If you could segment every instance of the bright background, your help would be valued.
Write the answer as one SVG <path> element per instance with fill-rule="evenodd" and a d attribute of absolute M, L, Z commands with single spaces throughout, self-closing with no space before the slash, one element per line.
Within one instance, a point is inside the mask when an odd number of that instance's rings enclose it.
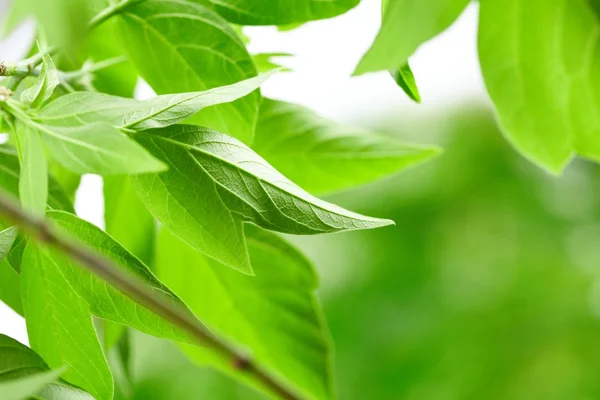
<path fill-rule="evenodd" d="M 447 150 L 437 160 L 388 180 L 332 197 L 334 202 L 363 213 L 394 219 L 398 226 L 374 231 L 293 239 L 315 263 L 321 277 L 321 297 L 336 345 L 336 368 L 341 399 L 600 399 L 600 230 L 600 168 L 589 163 L 575 162 L 560 179 L 549 177 L 512 150 L 496 127 L 477 61 L 477 5 L 471 5 L 449 31 L 421 47 L 411 60 L 424 103 L 414 105 L 384 72 L 351 79 L 350 74 L 378 31 L 380 10 L 379 0 L 364 0 L 358 8 L 336 19 L 310 23 L 291 32 L 279 32 L 273 28 L 247 28 L 252 52 L 289 52 L 296 57 L 281 61 L 295 72 L 278 75 L 266 84 L 263 94 L 308 106 L 326 116 L 419 143 L 438 144 Z M 175 395 L 168 384 L 186 378 L 189 365 L 181 363 L 167 376 L 139 369 L 140 387 L 135 399 L 209 399 L 199 389 Z M 101 179 L 87 175 L 77 195 L 77 211 L 82 217 L 102 226 Z M 0 59 L 18 59 L 31 38 L 31 27 L 24 27 L 0 44 Z M 0 303 L 0 332 L 27 342 L 23 320 Z M 140 96 L 149 96 L 148 89 L 141 85 Z"/>

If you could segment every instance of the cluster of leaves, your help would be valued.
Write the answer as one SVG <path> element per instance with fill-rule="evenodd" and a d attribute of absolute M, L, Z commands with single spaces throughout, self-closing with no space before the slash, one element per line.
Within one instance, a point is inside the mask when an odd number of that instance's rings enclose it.
<path fill-rule="evenodd" d="M 148 289 L 175 306 L 191 312 L 215 334 L 234 345 L 296 398 L 325 399 L 336 397 L 331 372 L 331 345 L 315 293 L 317 278 L 305 257 L 277 233 L 312 235 L 386 226 L 393 222 L 361 215 L 314 197 L 376 180 L 431 158 L 438 152 L 435 148 L 408 145 L 389 138 L 334 123 L 296 105 L 262 97 L 258 87 L 272 74 L 267 56 L 249 54 L 237 25 L 294 25 L 343 13 L 357 4 L 358 0 L 312 1 L 270 1 L 128 0 L 28 0 L 15 2 L 6 22 L 9 29 L 25 16 L 34 15 L 40 24 L 38 42 L 28 59 L 0 68 L 9 77 L 0 82 L 0 116 L 9 133 L 9 143 L 0 147 L 0 188 L 16 197 L 31 214 L 46 219 L 66 235 L 143 282 Z M 110 356 L 117 351 L 120 360 L 126 357 L 123 332 L 129 327 L 176 343 L 193 362 L 213 367 L 270 396 L 270 388 L 210 348 L 200 346 L 189 333 L 81 267 L 66 255 L 35 242 L 4 221 L 0 239 L 0 299 L 26 318 L 31 351 L 8 338 L 0 338 L 0 398 L 21 399 L 33 395 L 47 399 L 86 398 L 109 400 L 127 392 L 124 368 Z M 104 177 L 106 232 L 77 217 L 71 203 L 82 174 L 96 174 Z M 131 98 L 139 75 L 159 94 L 145 102 Z M 412 76 L 405 67 L 396 75 L 399 81 Z"/>

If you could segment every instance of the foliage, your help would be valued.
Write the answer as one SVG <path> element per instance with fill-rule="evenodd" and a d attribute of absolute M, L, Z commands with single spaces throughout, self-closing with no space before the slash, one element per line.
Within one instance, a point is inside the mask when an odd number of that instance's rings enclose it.
<path fill-rule="evenodd" d="M 280 234 L 308 236 L 385 227 L 394 221 L 359 214 L 316 197 L 376 181 L 436 157 L 438 148 L 404 143 L 392 138 L 330 121 L 303 107 L 263 97 L 260 85 L 279 69 L 270 58 L 281 54 L 250 54 L 240 25 L 274 25 L 287 30 L 305 23 L 342 14 L 356 6 L 359 0 L 46 0 L 16 1 L 4 19 L 5 32 L 30 15 L 38 21 L 37 42 L 27 60 L 0 63 L 0 125 L 9 129 L 9 143 L 0 147 L 0 188 L 20 201 L 30 221 L 46 220 L 64 238 L 89 251 L 124 281 L 142 283 L 142 288 L 118 285 L 86 264 L 91 258 L 78 258 L 56 239 L 14 227 L 15 217 L 0 221 L 0 299 L 26 318 L 31 350 L 2 337 L 0 362 L 8 362 L 0 386 L 1 398 L 128 398 L 134 390 L 129 372 L 130 352 L 141 340 L 170 339 L 182 352 L 175 365 L 195 364 L 200 377 L 208 365 L 253 389 L 266 396 L 302 399 L 333 399 L 337 392 L 333 374 L 331 339 L 316 296 L 317 280 L 309 260 Z M 582 0 L 572 2 L 480 0 L 479 51 L 483 75 L 507 136 L 526 156 L 553 172 L 560 172 L 574 154 L 599 160 L 596 99 L 598 18 L 592 4 Z M 418 47 L 450 26 L 470 1 L 466 0 L 389 0 L 384 3 L 382 27 L 374 43 L 356 68 L 356 74 L 386 70 L 412 100 L 422 101 L 408 60 Z M 98 174 L 105 178 L 106 232 L 77 217 L 71 203 L 82 174 Z M 143 102 L 132 97 L 139 76 L 159 95 Z M 205 343 L 185 321 L 189 321 L 213 340 Z M 141 301 L 140 290 L 155 297 L 156 302 Z M 182 317 L 167 318 L 165 311 Z M 148 339 L 137 330 L 159 339 Z"/>

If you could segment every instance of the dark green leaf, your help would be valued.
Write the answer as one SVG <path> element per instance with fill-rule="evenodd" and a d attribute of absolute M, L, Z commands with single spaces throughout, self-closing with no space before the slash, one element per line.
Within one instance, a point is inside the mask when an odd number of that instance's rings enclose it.
<path fill-rule="evenodd" d="M 253 148 L 280 172 L 306 190 L 316 193 L 325 193 L 347 188 L 370 182 L 395 173 L 430 159 L 439 153 L 437 148 L 405 144 L 392 138 L 376 135 L 359 129 L 346 127 L 320 117 L 313 112 L 300 106 L 275 100 L 265 99 L 262 106 Z"/>
<path fill-rule="evenodd" d="M 190 306 L 196 315 L 213 330 L 250 350 L 253 360 L 280 378 L 288 386 L 308 399 L 328 399 L 333 397 L 329 340 L 314 293 L 317 284 L 314 272 L 310 264 L 298 251 L 276 235 L 247 225 L 246 234 L 252 264 L 256 273 L 255 277 L 244 276 L 203 256 L 164 230 L 160 232 L 156 265 L 159 276 L 175 289 Z M 202 364 L 208 363 L 254 387 L 264 389 L 259 382 L 253 381 L 229 363 L 211 355 L 206 349 L 185 346 L 186 353 Z"/>
<path fill-rule="evenodd" d="M 234 83 L 257 75 L 251 58 L 244 45 L 231 26 L 215 13 L 202 5 L 176 0 L 149 0 L 130 8 L 121 15 L 120 27 L 123 40 L 131 59 L 135 64 L 143 77 L 158 94 L 179 93 L 205 90 Z M 208 109 L 192 119 L 193 123 L 205 125 L 232 135 L 248 143 L 252 140 L 260 102 L 260 93 L 254 93 L 235 102 Z"/>
<path fill-rule="evenodd" d="M 169 171 L 158 174 L 146 174 L 131 176 L 134 188 L 146 206 L 163 225 L 189 244 L 203 253 L 223 263 L 246 273 L 251 273 L 243 232 L 242 222 L 251 222 L 268 229 L 295 234 L 314 234 L 373 228 L 389 225 L 394 222 L 359 215 L 313 197 L 287 179 L 249 148 L 234 138 L 206 128 L 195 126 L 176 125 L 171 127 L 137 133 L 134 137 L 152 153 L 169 165 Z"/>

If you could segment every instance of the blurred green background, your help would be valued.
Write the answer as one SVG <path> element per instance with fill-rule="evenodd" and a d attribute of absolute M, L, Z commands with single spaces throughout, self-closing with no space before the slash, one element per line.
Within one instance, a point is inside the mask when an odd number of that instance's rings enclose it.
<path fill-rule="evenodd" d="M 599 399 L 600 395 L 600 167 L 584 161 L 574 162 L 560 178 L 550 176 L 517 155 L 498 130 L 492 114 L 479 106 L 466 106 L 414 126 L 412 132 L 429 131 L 421 143 L 431 143 L 432 136 L 446 151 L 434 161 L 384 181 L 330 198 L 335 202 L 362 213 L 393 219 L 398 225 L 381 230 L 292 239 L 314 261 L 321 277 L 320 295 L 335 343 L 335 368 L 341 400 L 390 399 L 431 400 L 475 399 Z M 254 399 L 255 395 L 223 376 L 191 365 L 167 343 L 136 335 L 132 363 L 133 395 L 134 399 Z M 406 132 L 394 132 L 399 124 L 390 116 L 378 120 L 379 130 L 408 138 Z"/>

